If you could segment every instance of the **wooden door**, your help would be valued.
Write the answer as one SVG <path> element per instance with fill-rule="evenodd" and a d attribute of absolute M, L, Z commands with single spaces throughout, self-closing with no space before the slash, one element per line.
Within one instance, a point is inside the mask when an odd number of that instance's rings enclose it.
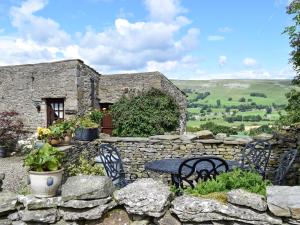
<path fill-rule="evenodd" d="M 109 109 L 112 104 L 113 103 L 100 103 L 100 109 L 104 114 L 102 121 L 101 127 L 102 126 L 101 132 L 107 134 L 112 135 L 113 126 L 112 117 L 110 113 L 109 114 Z"/>

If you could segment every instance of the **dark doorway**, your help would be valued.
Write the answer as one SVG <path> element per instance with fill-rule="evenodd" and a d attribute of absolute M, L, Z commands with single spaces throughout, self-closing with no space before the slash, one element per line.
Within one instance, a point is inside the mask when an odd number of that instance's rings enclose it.
<path fill-rule="evenodd" d="M 112 121 L 112 117 L 109 111 L 110 107 L 111 107 L 112 103 L 100 103 L 100 109 L 104 114 L 102 121 L 102 127 L 101 132 L 107 134 L 112 135 L 113 126 Z"/>
<path fill-rule="evenodd" d="M 52 99 L 46 99 L 47 113 L 47 126 L 51 126 L 55 121 L 59 120 L 63 120 L 64 118 L 64 99 L 62 98 L 54 98 Z"/>

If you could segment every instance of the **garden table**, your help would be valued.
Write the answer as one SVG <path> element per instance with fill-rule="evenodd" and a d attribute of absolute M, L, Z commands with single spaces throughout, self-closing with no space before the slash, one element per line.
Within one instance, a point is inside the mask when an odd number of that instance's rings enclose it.
<path fill-rule="evenodd" d="M 171 159 L 164 159 L 151 161 L 145 164 L 144 167 L 146 170 L 150 170 L 156 172 L 163 173 L 167 173 L 171 175 L 171 178 L 172 184 L 176 186 L 177 187 L 179 186 L 178 181 L 178 173 L 179 167 L 183 161 L 184 161 L 188 158 L 175 158 Z M 229 171 L 233 170 L 233 169 L 238 167 L 238 162 L 233 160 L 225 160 L 227 163 L 229 167 Z"/>

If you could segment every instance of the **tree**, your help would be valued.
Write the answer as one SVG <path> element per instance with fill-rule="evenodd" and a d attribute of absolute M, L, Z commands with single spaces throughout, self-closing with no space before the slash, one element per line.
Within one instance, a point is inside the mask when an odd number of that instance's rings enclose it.
<path fill-rule="evenodd" d="M 294 16 L 292 17 L 293 24 L 285 28 L 284 32 L 289 36 L 289 42 L 292 49 L 290 56 L 290 62 L 293 66 L 293 68 L 296 72 L 297 75 L 294 78 L 292 82 L 295 85 L 300 86 L 300 0 L 293 0 L 287 8 L 287 14 Z M 286 124 L 300 122 L 300 92 L 294 89 L 293 89 L 286 95 L 288 99 L 288 104 L 286 108 L 287 116 L 281 116 L 281 121 Z"/>
<path fill-rule="evenodd" d="M 217 99 L 216 104 L 217 102 L 217 107 L 220 108 L 221 106 L 221 100 L 219 99 Z"/>

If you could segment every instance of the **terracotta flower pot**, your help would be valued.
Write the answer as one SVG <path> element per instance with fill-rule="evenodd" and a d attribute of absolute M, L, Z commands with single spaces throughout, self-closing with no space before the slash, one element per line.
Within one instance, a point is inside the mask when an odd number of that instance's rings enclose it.
<path fill-rule="evenodd" d="M 61 144 L 61 140 L 58 138 L 52 138 L 49 140 L 49 144 L 51 144 L 53 146 L 59 146 L 57 145 Z"/>
<path fill-rule="evenodd" d="M 68 134 L 64 136 L 63 144 L 65 145 L 69 145 L 72 139 L 72 135 L 70 134 Z"/>

